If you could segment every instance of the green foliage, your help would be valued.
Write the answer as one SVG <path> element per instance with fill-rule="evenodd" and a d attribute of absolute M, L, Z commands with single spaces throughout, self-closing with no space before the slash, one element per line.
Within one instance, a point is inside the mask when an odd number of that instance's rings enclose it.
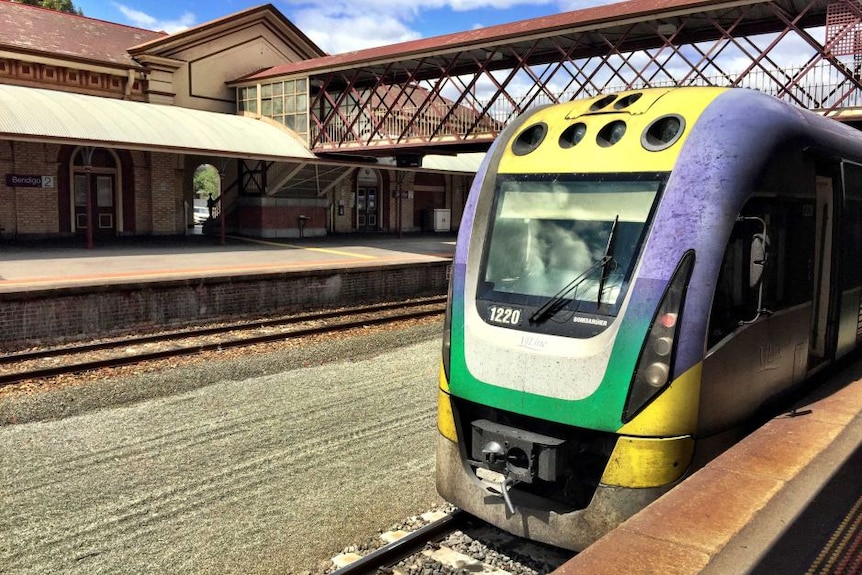
<path fill-rule="evenodd" d="M 219 174 L 216 168 L 211 165 L 201 165 L 195 170 L 194 177 L 194 181 L 193 185 L 195 196 L 201 198 L 208 198 L 211 194 L 214 199 L 219 196 L 219 185 L 220 181 Z"/>
<path fill-rule="evenodd" d="M 14 2 L 34 6 L 38 6 L 52 10 L 82 15 L 84 14 L 80 8 L 76 8 L 71 0 L 11 0 Z"/>

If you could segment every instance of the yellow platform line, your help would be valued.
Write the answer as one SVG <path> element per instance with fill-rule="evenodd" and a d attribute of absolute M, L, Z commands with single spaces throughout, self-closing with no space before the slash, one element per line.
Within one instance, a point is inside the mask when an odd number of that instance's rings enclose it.
<path fill-rule="evenodd" d="M 203 277 L 222 277 L 239 273 L 305 271 L 312 269 L 311 264 L 322 264 L 334 266 L 343 265 L 349 268 L 355 267 L 355 260 L 347 259 L 309 262 L 297 262 L 267 263 L 247 265 L 201 267 L 192 268 L 170 269 L 136 270 L 98 274 L 35 277 L 11 279 L 0 279 L 0 289 L 13 288 L 52 283 L 76 285 L 85 282 L 114 279 L 121 280 L 143 280 L 154 277 L 167 279 L 172 278 L 184 278 L 193 279 Z M 375 257 L 381 264 L 402 261 L 402 257 Z M 207 276 L 208 273 L 217 274 L 217 276 Z M 341 268 L 332 267 L 332 272 Z"/>
<path fill-rule="evenodd" d="M 324 248 L 311 247 L 261 240 L 231 236 L 229 236 L 233 239 L 245 241 L 251 243 L 273 246 L 279 247 L 317 252 L 351 257 L 368 260 L 375 260 L 380 257 L 370 255 L 353 253 L 339 250 Z"/>

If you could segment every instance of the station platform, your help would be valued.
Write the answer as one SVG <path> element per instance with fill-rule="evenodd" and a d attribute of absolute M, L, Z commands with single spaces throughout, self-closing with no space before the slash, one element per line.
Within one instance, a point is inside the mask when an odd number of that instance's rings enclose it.
<path fill-rule="evenodd" d="M 94 248 L 88 249 L 77 239 L 13 243 L 0 241 L 0 294 L 52 288 L 80 286 L 98 286 L 193 278 L 216 277 L 328 269 L 411 264 L 452 259 L 456 237 L 454 233 L 438 234 L 370 235 L 352 235 L 286 240 L 263 240 L 228 236 L 223 246 L 216 237 L 198 235 L 164 238 L 123 238 L 97 242 Z"/>
<path fill-rule="evenodd" d="M 76 238 L 63 241 L 0 243 L 0 351 L 14 351 L 37 345 L 59 344 L 190 327 L 207 323 L 239 321 L 446 294 L 456 234 L 427 234 L 331 236 L 280 241 L 226 236 L 224 243 L 217 237 L 198 235 L 164 238 L 116 238 L 98 242 L 89 250 Z"/>

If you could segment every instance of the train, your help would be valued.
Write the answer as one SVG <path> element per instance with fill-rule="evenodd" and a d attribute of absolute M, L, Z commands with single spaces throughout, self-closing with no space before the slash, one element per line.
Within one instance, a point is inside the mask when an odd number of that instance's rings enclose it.
<path fill-rule="evenodd" d="M 687 477 L 707 460 L 710 440 L 740 427 L 782 396 L 805 389 L 815 375 L 858 348 L 862 329 L 862 135 L 852 127 L 748 88 L 676 87 L 632 90 L 538 108 L 522 114 L 496 138 L 477 173 L 464 208 L 452 265 L 438 391 L 435 477 L 438 494 L 459 508 L 511 533 L 566 549 L 581 550 Z"/>

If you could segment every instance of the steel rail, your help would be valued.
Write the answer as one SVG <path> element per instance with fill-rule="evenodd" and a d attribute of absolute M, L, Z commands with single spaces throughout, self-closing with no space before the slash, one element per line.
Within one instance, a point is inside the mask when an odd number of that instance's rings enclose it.
<path fill-rule="evenodd" d="M 208 342 L 124 356 L 90 360 L 77 363 L 26 370 L 14 373 L 0 374 L 0 387 L 28 379 L 37 379 L 72 373 L 78 373 L 103 368 L 140 363 L 184 355 L 192 355 L 204 352 L 271 342 L 285 339 L 345 330 L 357 327 L 382 324 L 396 321 L 426 317 L 443 313 L 446 304 L 426 302 L 407 307 L 425 306 L 427 309 L 408 311 L 401 313 L 371 317 L 366 316 L 325 325 L 300 328 L 287 331 Z M 100 347 L 94 343 L 95 348 L 85 351 L 98 351 L 140 342 L 142 339 L 128 339 L 121 342 L 111 342 L 115 345 Z M 354 308 L 354 311 L 341 310 L 337 313 L 324 313 L 329 318 L 351 314 L 356 315 L 370 312 L 368 308 Z M 214 330 L 213 333 L 227 333 L 244 329 L 232 326 L 228 328 Z M 167 341 L 177 337 L 158 338 L 158 336 L 145 336 L 148 341 Z M 383 311 L 404 306 L 392 304 L 373 311 Z M 187 334 L 186 338 L 193 338 L 204 334 L 199 331 Z M 307 316 L 304 321 L 321 319 L 321 315 Z M 252 322 L 245 328 L 259 326 L 260 322 Z M 299 323 L 295 321 L 281 324 Z"/>
<path fill-rule="evenodd" d="M 464 511 L 457 509 L 451 513 L 409 534 L 398 540 L 388 544 L 333 572 L 329 575 L 357 575 L 367 573 L 371 573 L 384 566 L 390 565 L 410 554 L 441 535 L 455 530 L 469 517 Z"/>
<path fill-rule="evenodd" d="M 0 365 L 45 358 L 104 350 L 132 344 L 137 345 L 148 343 L 214 335 L 242 330 L 286 325 L 362 313 L 370 313 L 395 309 L 432 305 L 445 303 L 445 296 L 403 302 L 375 304 L 365 306 L 308 313 L 295 316 L 230 323 L 218 326 L 188 328 L 150 335 L 119 338 L 93 343 L 67 345 L 53 348 L 11 353 L 0 356 Z"/>

